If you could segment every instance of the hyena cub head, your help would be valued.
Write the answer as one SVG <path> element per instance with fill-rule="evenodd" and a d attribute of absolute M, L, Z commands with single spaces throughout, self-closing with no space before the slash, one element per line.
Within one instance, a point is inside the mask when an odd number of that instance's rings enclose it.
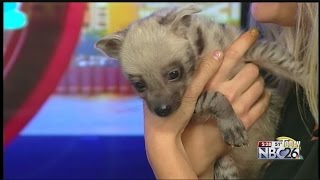
<path fill-rule="evenodd" d="M 162 117 L 169 115 L 179 108 L 182 97 L 194 71 L 197 54 L 192 46 L 187 34 L 191 25 L 192 14 L 200 12 L 200 9 L 193 5 L 188 5 L 180 8 L 169 8 L 161 10 L 149 16 L 130 25 L 127 29 L 105 37 L 100 40 L 96 43 L 96 47 L 105 54 L 109 56 L 120 60 L 123 72 L 125 73 L 139 94 L 145 101 L 152 112 Z"/>

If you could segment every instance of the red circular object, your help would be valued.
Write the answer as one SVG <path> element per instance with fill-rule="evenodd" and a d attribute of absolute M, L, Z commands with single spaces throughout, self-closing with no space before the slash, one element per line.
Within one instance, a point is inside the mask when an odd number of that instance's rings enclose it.
<path fill-rule="evenodd" d="M 60 21 L 57 23 L 62 23 L 62 28 L 59 29 L 60 37 L 51 41 L 50 43 L 54 43 L 56 48 L 48 50 L 44 50 L 47 52 L 47 59 L 48 63 L 41 72 L 41 76 L 32 90 L 25 98 L 23 102 L 13 114 L 7 119 L 5 119 L 4 136 L 4 143 L 6 147 L 19 133 L 38 111 L 50 95 L 50 94 L 54 92 L 57 85 L 65 70 L 67 70 L 69 63 L 72 57 L 80 35 L 86 7 L 86 3 L 60 3 L 61 6 L 65 6 L 67 8 L 65 12 L 67 14 L 55 14 L 53 18 L 49 16 L 48 23 L 52 21 Z M 36 16 L 37 12 L 33 14 L 32 9 L 27 13 L 30 17 L 28 26 L 21 32 L 27 32 L 23 38 L 16 33 L 15 41 L 23 41 L 34 32 L 28 30 L 43 28 L 37 24 L 40 18 Z M 11 66 L 17 71 L 14 67 L 18 62 L 18 60 L 22 60 L 28 57 L 21 57 L 21 54 L 13 56 L 15 50 L 10 46 L 11 42 L 9 42 L 8 50 L 5 56 L 5 65 L 8 65 L 10 61 L 12 62 L 17 61 Z M 39 52 L 43 49 L 35 48 L 29 46 L 36 46 L 36 43 L 30 43 L 30 37 L 28 42 L 21 42 L 21 48 L 17 51 L 25 53 L 24 48 L 32 51 L 28 52 L 26 55 Z M 6 71 L 7 75 L 12 77 L 12 74 L 17 72 L 11 72 L 11 68 Z M 22 69 L 26 73 L 32 73 L 32 69 Z M 32 3 L 32 5 L 43 5 L 47 3 Z M 50 37 L 46 39 L 42 41 L 49 41 Z M 6 75 L 4 81 L 8 81 Z M 21 68 L 20 69 L 19 68 L 21 74 Z M 33 34 L 33 36 L 37 36 Z M 6 100 L 10 100 L 10 98 Z"/>

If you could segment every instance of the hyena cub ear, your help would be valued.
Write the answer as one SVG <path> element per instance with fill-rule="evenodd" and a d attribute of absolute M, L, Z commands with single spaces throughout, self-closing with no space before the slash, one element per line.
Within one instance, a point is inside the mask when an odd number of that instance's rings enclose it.
<path fill-rule="evenodd" d="M 192 14 L 193 14 L 197 13 L 201 11 L 200 7 L 199 7 L 194 4 L 189 4 L 176 9 L 176 10 L 171 16 L 174 16 L 171 29 L 178 35 L 185 37 L 186 34 L 189 27 L 191 23 L 192 18 Z M 170 17 L 170 13 L 169 15 Z"/>
<path fill-rule="evenodd" d="M 96 42 L 95 47 L 96 48 L 103 53 L 112 58 L 119 59 L 119 57 L 120 51 L 122 47 L 123 41 L 127 32 L 127 29 L 125 29 L 125 30 L 117 32 L 113 34 L 102 38 Z"/>

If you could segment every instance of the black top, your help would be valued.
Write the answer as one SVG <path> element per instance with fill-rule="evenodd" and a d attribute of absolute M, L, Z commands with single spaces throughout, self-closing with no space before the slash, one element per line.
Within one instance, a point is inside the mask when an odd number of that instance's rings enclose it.
<path fill-rule="evenodd" d="M 286 101 L 285 106 L 282 113 L 282 119 L 279 125 L 279 128 L 277 132 L 277 137 L 281 136 L 285 136 L 290 137 L 297 141 L 301 141 L 301 153 L 303 157 L 303 160 L 276 160 L 271 163 L 268 167 L 264 175 L 263 179 L 319 179 L 318 160 L 318 146 L 319 140 L 311 140 L 311 135 L 318 137 L 318 131 L 314 131 L 315 126 L 315 122 L 313 117 L 306 102 L 303 103 L 303 93 L 299 93 L 299 103 L 297 100 L 296 94 L 296 90 L 292 90 L 289 95 Z M 300 109 L 303 119 L 301 117 L 298 107 L 298 103 L 302 104 L 301 105 Z"/>

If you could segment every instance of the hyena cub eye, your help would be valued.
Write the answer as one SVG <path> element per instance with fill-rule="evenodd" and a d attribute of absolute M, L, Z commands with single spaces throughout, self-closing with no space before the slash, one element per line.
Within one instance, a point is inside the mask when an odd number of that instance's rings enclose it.
<path fill-rule="evenodd" d="M 136 90 L 141 93 L 142 92 L 146 89 L 146 87 L 144 83 L 139 81 L 133 81 L 132 83 Z"/>
<path fill-rule="evenodd" d="M 180 79 L 181 75 L 181 73 L 179 69 L 174 69 L 168 72 L 168 76 L 167 77 L 169 81 L 175 81 Z"/>

